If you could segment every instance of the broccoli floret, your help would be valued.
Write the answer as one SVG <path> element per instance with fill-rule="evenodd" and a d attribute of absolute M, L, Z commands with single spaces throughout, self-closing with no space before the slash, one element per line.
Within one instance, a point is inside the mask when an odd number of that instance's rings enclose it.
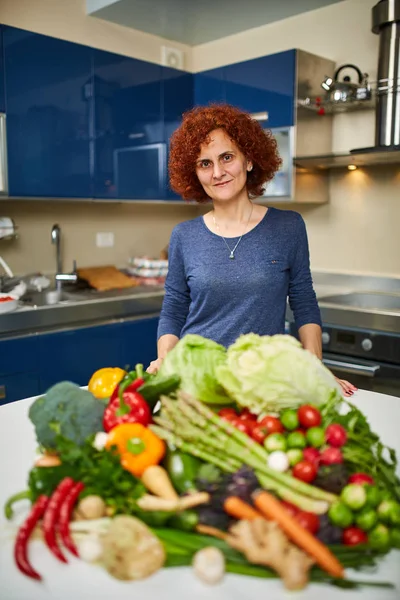
<path fill-rule="evenodd" d="M 50 450 L 56 448 L 56 437 L 59 435 L 81 446 L 90 435 L 103 430 L 102 422 L 105 405 L 94 397 L 90 392 L 82 389 L 77 385 L 71 382 L 63 381 L 51 387 L 44 396 L 37 398 L 30 408 L 29 417 L 34 426 L 38 443 L 45 448 Z"/>

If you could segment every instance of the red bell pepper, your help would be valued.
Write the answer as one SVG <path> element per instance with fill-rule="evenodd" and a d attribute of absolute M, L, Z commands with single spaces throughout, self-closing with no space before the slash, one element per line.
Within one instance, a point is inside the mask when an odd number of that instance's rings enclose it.
<path fill-rule="evenodd" d="M 120 386 L 116 387 L 105 410 L 103 418 L 103 426 L 105 431 L 108 432 L 119 424 L 126 423 L 139 423 L 146 426 L 151 422 L 151 411 L 149 406 L 141 394 L 137 390 L 144 384 L 144 379 L 138 378 L 131 383 L 120 393 Z"/>

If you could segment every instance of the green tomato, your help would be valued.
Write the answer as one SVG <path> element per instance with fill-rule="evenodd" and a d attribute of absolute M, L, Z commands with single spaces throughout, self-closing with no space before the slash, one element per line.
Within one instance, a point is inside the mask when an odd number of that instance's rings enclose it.
<path fill-rule="evenodd" d="M 368 540 L 369 544 L 373 549 L 386 551 L 390 545 L 390 534 L 388 528 L 382 524 L 378 524 L 369 532 L 368 536 Z"/>
<path fill-rule="evenodd" d="M 367 497 L 365 490 L 364 485 L 356 484 L 347 484 L 343 489 L 340 496 L 341 501 L 345 504 L 351 509 L 356 511 L 359 510 L 365 506 Z"/>
<path fill-rule="evenodd" d="M 297 410 L 292 409 L 288 409 L 283 412 L 280 418 L 281 422 L 285 429 L 291 431 L 299 427 L 299 421 L 297 413 Z"/>
<path fill-rule="evenodd" d="M 337 501 L 332 504 L 329 509 L 328 513 L 328 517 L 332 524 L 342 528 L 347 528 L 352 524 L 353 520 L 353 515 L 351 511 L 348 506 L 341 502 Z"/>
<path fill-rule="evenodd" d="M 366 494 L 367 499 L 366 501 L 366 505 L 372 508 L 376 507 L 380 504 L 382 497 L 381 498 L 381 493 L 378 488 L 374 485 L 364 485 L 364 487 Z"/>
<path fill-rule="evenodd" d="M 380 520 L 384 522 L 395 526 L 400 525 L 400 505 L 392 499 L 390 500 L 383 500 L 379 505 L 377 509 L 378 516 Z"/>
<path fill-rule="evenodd" d="M 285 451 L 287 447 L 286 437 L 281 433 L 272 433 L 265 439 L 264 444 L 265 448 L 270 452 L 277 451 L 275 450 Z"/>
<path fill-rule="evenodd" d="M 365 507 L 356 515 L 355 522 L 358 527 L 363 530 L 367 531 L 371 529 L 376 525 L 378 521 L 378 517 L 376 511 L 369 507 Z"/>
<path fill-rule="evenodd" d="M 305 436 L 302 432 L 293 432 L 288 435 L 287 440 L 287 448 L 301 449 L 305 448 L 307 444 Z"/>
<path fill-rule="evenodd" d="M 297 448 L 293 448 L 288 450 L 286 454 L 287 454 L 289 461 L 290 466 L 295 466 L 295 465 L 303 460 L 303 452 L 301 449 Z"/>
<path fill-rule="evenodd" d="M 400 528 L 395 528 L 390 531 L 390 545 L 395 548 L 400 549 Z"/>
<path fill-rule="evenodd" d="M 325 430 L 321 427 L 312 427 L 307 430 L 306 438 L 310 446 L 317 448 L 321 447 L 325 442 Z"/>

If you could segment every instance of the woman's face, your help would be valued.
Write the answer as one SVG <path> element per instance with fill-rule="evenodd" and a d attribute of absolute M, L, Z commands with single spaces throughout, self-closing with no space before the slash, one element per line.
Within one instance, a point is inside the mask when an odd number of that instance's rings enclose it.
<path fill-rule="evenodd" d="M 247 172 L 251 170 L 252 164 L 246 158 L 231 139 L 227 135 L 223 129 L 216 129 L 209 133 L 209 143 L 202 143 L 199 156 L 196 162 L 196 173 L 201 184 L 205 192 L 212 200 L 219 201 L 227 201 L 238 197 L 244 192 L 247 194 L 246 188 Z"/>

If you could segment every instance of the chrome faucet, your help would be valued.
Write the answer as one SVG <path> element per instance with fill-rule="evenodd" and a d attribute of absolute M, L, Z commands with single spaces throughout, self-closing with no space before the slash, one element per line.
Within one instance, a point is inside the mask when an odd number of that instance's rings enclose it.
<path fill-rule="evenodd" d="M 61 243 L 61 229 L 58 224 L 54 224 L 52 228 L 51 233 L 51 242 L 56 245 L 56 272 L 55 276 L 56 284 L 56 290 L 61 293 L 62 283 L 64 281 L 72 283 L 77 283 L 78 277 L 76 271 L 76 260 L 73 261 L 73 273 L 63 273 L 62 270 Z"/>
<path fill-rule="evenodd" d="M 52 244 L 56 244 L 56 274 L 61 273 L 62 271 L 61 248 L 61 230 L 58 224 L 54 224 L 52 228 L 51 233 L 51 238 Z"/>

